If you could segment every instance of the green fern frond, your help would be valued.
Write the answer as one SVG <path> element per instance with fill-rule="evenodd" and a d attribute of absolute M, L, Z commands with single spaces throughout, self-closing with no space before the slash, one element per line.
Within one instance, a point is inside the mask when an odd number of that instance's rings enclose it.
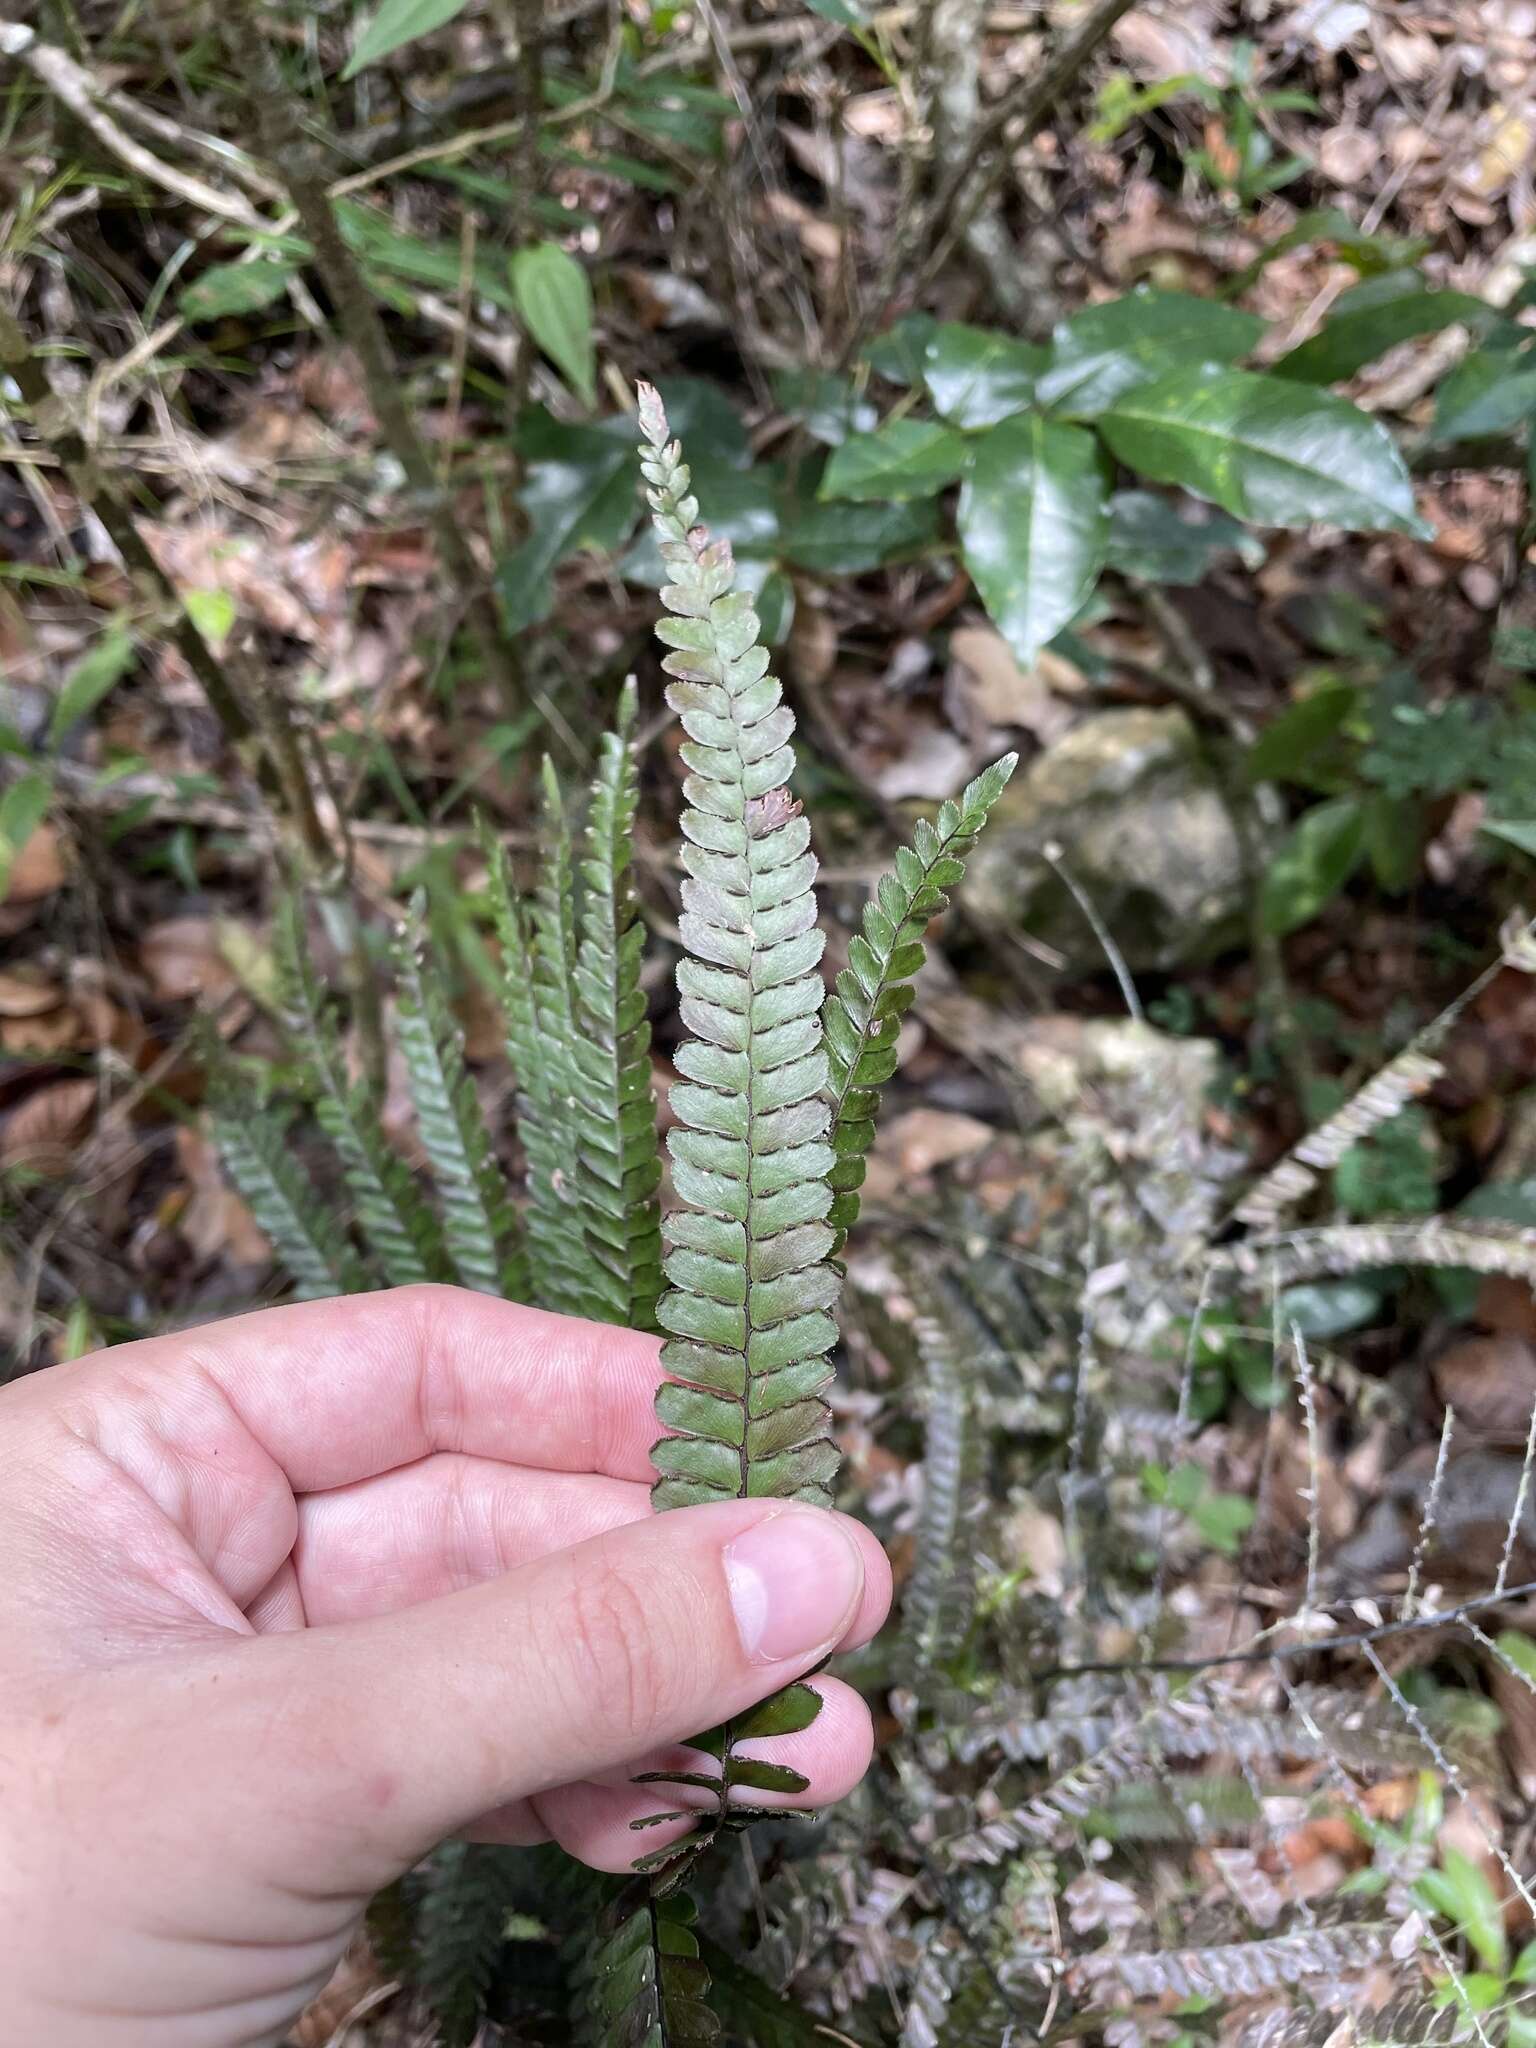
<path fill-rule="evenodd" d="M 964 877 L 965 861 L 1019 759 L 1012 753 L 1000 758 L 969 784 L 958 799 L 944 802 L 934 822 L 918 821 L 912 846 L 897 849 L 892 870 L 883 876 L 862 917 L 862 930 L 849 942 L 849 965 L 840 975 L 823 1012 L 833 1112 L 831 1137 L 836 1159 L 829 1178 L 836 1195 L 827 1219 L 837 1233 L 835 1249 L 839 1251 L 858 1212 L 879 1089 L 895 1071 L 901 1019 L 913 999 L 912 979 L 923 963 L 926 926 L 949 903 L 945 892 Z"/>
<path fill-rule="evenodd" d="M 410 1170 L 383 1133 L 378 1093 L 365 1078 L 349 1079 L 334 1020 L 328 1014 L 304 947 L 297 906 L 291 900 L 277 924 L 277 951 L 285 1001 L 313 1083 L 315 1118 L 336 1149 L 356 1208 L 356 1222 L 390 1287 L 447 1278 L 448 1269 L 441 1231 Z"/>
<path fill-rule="evenodd" d="M 583 1112 L 574 1135 L 590 1273 L 591 1314 L 638 1329 L 654 1329 L 656 1305 L 662 1286 L 659 1203 L 660 1166 L 649 1060 L 650 1033 L 640 975 L 645 935 L 632 876 L 638 777 L 632 742 L 637 699 L 632 677 L 622 691 L 616 729 L 604 735 L 592 794 L 581 873 L 585 886 L 574 980 L 578 1028 L 571 1043 L 571 1062 Z"/>
<path fill-rule="evenodd" d="M 512 1299 L 527 1298 L 527 1269 L 517 1225 L 464 1059 L 461 1036 L 435 973 L 424 961 L 419 917 L 413 914 L 395 948 L 398 978 L 397 1031 L 422 1142 L 440 1189 L 447 1254 L 459 1279 L 467 1288 Z"/>
<path fill-rule="evenodd" d="M 827 1504 L 838 1463 L 825 1400 L 840 1278 L 831 1265 L 827 1072 L 820 1018 L 823 997 L 809 829 L 788 789 L 793 721 L 759 640 L 759 622 L 748 595 L 734 591 L 730 545 L 709 542 L 657 393 L 641 386 L 642 471 L 669 581 L 657 634 L 667 646 L 668 700 L 686 730 L 682 937 L 688 953 L 676 970 L 682 1019 L 690 1035 L 675 1057 L 683 1079 L 670 1094 L 677 1127 L 668 1137 L 675 1189 L 688 1208 L 668 1220 L 667 1293 L 657 1308 L 671 1380 L 658 1394 L 657 1415 L 670 1432 L 653 1450 L 658 1508 L 740 1496 L 786 1496 Z"/>
<path fill-rule="evenodd" d="M 232 1181 L 294 1280 L 297 1299 L 318 1299 L 367 1290 L 367 1277 L 333 1212 L 328 1209 L 295 1153 L 288 1134 L 292 1114 L 260 1107 L 221 1089 L 216 1093 L 211 1118 L 216 1145 Z"/>
<path fill-rule="evenodd" d="M 604 1914 L 578 1987 L 584 2036 L 596 2048 L 710 2048 L 722 2038 L 719 2023 L 705 2002 L 710 1976 L 700 1958 L 693 1903 L 681 1892 L 660 1899 L 644 1883 L 626 1886 Z"/>
<path fill-rule="evenodd" d="M 901 1651 L 910 1682 L 920 1688 L 959 1655 L 969 1631 L 974 1609 L 974 1548 L 965 1541 L 965 1529 L 985 1504 L 984 1447 L 976 1424 L 971 1389 L 973 1362 L 963 1355 L 955 1333 L 965 1325 L 948 1315 L 942 1280 L 926 1288 L 910 1272 L 904 1276 L 917 1302 L 914 1335 L 924 1377 L 925 1451 L 923 1469 L 924 1480 L 913 1567 L 902 1600 Z"/>
<path fill-rule="evenodd" d="M 413 1974 L 438 2025 L 441 2048 L 468 2048 L 476 2035 L 504 1942 L 509 1902 L 502 1859 L 506 1852 L 487 1846 L 456 1842 L 445 1845 L 434 1857 L 416 1913 Z"/>

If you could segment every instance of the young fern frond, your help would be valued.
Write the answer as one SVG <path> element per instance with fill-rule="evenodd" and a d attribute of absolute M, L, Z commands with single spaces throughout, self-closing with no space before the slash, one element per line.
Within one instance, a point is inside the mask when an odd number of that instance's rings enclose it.
<path fill-rule="evenodd" d="M 652 1330 L 662 1285 L 659 1202 L 660 1165 L 649 1061 L 650 1034 L 640 976 L 645 934 L 633 881 L 634 827 L 639 791 L 632 741 L 637 695 L 632 677 L 622 691 L 616 729 L 603 735 L 598 771 L 593 784 L 581 875 L 585 884 L 574 978 L 577 1012 L 571 1059 L 582 1112 L 574 1137 L 589 1266 L 590 1314 L 635 1328 Z"/>
<path fill-rule="evenodd" d="M 604 1298 L 593 1277 L 585 1241 L 577 1172 L 577 1133 L 581 1119 L 577 1104 L 574 1050 L 578 1034 L 574 985 L 577 945 L 572 847 L 561 787 L 551 762 L 544 760 L 541 853 L 537 886 L 529 908 L 531 984 L 535 1031 L 532 1062 L 519 1073 L 532 1081 L 532 1107 L 545 1136 L 530 1155 L 529 1224 L 536 1287 L 541 1306 L 561 1312 L 601 1318 Z"/>
<path fill-rule="evenodd" d="M 879 1089 L 895 1071 L 901 1019 L 913 1000 L 912 978 L 923 964 L 925 927 L 949 903 L 945 891 L 963 879 L 966 859 L 1018 760 L 1008 753 L 971 782 L 958 799 L 944 802 L 935 820 L 917 823 L 912 846 L 897 849 L 892 870 L 883 876 L 863 913 L 861 932 L 850 941 L 847 967 L 838 977 L 823 1014 L 832 1110 L 831 1140 L 836 1160 L 829 1177 L 835 1196 L 827 1219 L 836 1233 L 834 1252 L 840 1251 L 858 1214 Z"/>
<path fill-rule="evenodd" d="M 233 1183 L 295 1282 L 294 1293 L 301 1301 L 366 1290 L 367 1278 L 334 1213 L 327 1208 L 293 1149 L 288 1133 L 292 1115 L 256 1106 L 220 1091 L 215 1094 L 212 1119 L 215 1141 Z"/>
<path fill-rule="evenodd" d="M 303 943 L 296 904 L 290 902 L 278 925 L 278 951 L 289 1011 L 315 1086 L 314 1117 L 335 1148 L 355 1204 L 357 1224 L 389 1287 L 447 1278 L 448 1269 L 441 1230 L 410 1169 L 384 1135 L 377 1092 L 366 1078 L 349 1079 L 334 1021 L 327 1012 Z"/>
<path fill-rule="evenodd" d="M 422 1143 L 440 1188 L 447 1255 L 458 1278 L 467 1288 L 512 1299 L 526 1299 L 528 1275 L 520 1234 L 464 1059 L 461 1036 L 437 977 L 423 958 L 419 917 L 401 931 L 395 950 L 398 975 L 397 1030 Z"/>
<path fill-rule="evenodd" d="M 671 1434 L 653 1450 L 658 1508 L 740 1496 L 785 1496 L 827 1504 L 838 1463 L 825 1401 L 839 1277 L 831 1265 L 827 1072 L 820 1018 L 823 996 L 809 828 L 785 785 L 795 763 L 788 743 L 794 723 L 759 641 L 759 621 L 747 594 L 735 592 L 729 544 L 709 542 L 657 393 L 641 386 L 642 474 L 669 577 L 658 635 L 668 647 L 669 701 L 685 728 L 683 958 L 676 971 L 687 1038 L 675 1057 L 683 1079 L 670 1094 L 677 1127 L 668 1138 L 676 1190 L 688 1207 L 667 1221 L 669 1290 L 657 1308 L 671 1380 L 659 1393 L 656 1412 Z"/>
<path fill-rule="evenodd" d="M 691 1901 L 681 1892 L 659 1898 L 644 1884 L 627 1886 L 604 1914 L 578 1986 L 582 2035 L 595 2048 L 710 2048 L 722 2038 L 719 2023 L 705 2001 L 710 1981 L 692 1925 L 696 1914 Z"/>

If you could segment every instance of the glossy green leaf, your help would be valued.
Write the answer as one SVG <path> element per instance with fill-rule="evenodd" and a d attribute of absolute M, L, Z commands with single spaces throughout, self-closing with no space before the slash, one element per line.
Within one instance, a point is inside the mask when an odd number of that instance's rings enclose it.
<path fill-rule="evenodd" d="M 1194 362 L 1231 363 L 1250 353 L 1263 329 L 1262 320 L 1218 301 L 1183 294 L 1141 290 L 1121 298 L 1088 307 L 1057 327 L 1047 365 L 1040 374 L 1036 395 L 1041 405 L 1082 419 L 1094 419 L 1126 391 Z"/>
<path fill-rule="evenodd" d="M 1021 664 L 1030 665 L 1044 645 L 1076 615 L 1092 591 L 1105 558 L 1109 525 L 1105 468 L 1094 437 L 1084 428 L 1033 415 L 995 428 L 978 443 L 972 471 L 960 497 L 958 528 L 964 559 L 991 616 Z"/>
<path fill-rule="evenodd" d="M 932 314 L 916 310 L 903 316 L 868 345 L 865 356 L 870 368 L 889 381 L 902 386 L 912 386 L 923 381 L 928 342 L 940 325 Z"/>
<path fill-rule="evenodd" d="M 932 499 L 917 499 L 906 503 L 866 504 L 819 502 L 791 505 L 784 514 L 783 558 L 791 565 L 826 575 L 860 574 L 928 545 L 938 535 L 938 508 Z"/>
<path fill-rule="evenodd" d="M 1217 511 L 1208 511 L 1203 519 L 1188 517 L 1163 495 L 1135 489 L 1115 492 L 1110 500 L 1110 519 L 1105 566 L 1122 574 L 1158 584 L 1184 586 L 1199 583 L 1216 562 L 1234 554 L 1250 569 L 1261 565 L 1265 557 L 1264 544 L 1240 524 Z"/>
<path fill-rule="evenodd" d="M 1296 780 L 1338 733 L 1361 701 L 1360 687 L 1349 683 L 1335 683 L 1313 690 L 1287 707 L 1262 731 L 1248 750 L 1244 766 L 1248 781 Z"/>
<path fill-rule="evenodd" d="M 866 27 L 866 19 L 861 9 L 850 4 L 850 0 L 805 0 L 805 4 L 816 14 L 833 23 L 853 29 Z"/>
<path fill-rule="evenodd" d="M 1524 854 L 1536 858 L 1536 820 L 1493 820 L 1485 819 L 1480 826 L 1483 832 L 1512 846 Z"/>
<path fill-rule="evenodd" d="M 818 495 L 823 499 L 893 502 L 932 495 L 960 477 L 970 453 L 962 434 L 937 422 L 905 418 L 890 421 L 873 433 L 853 435 L 835 449 L 826 466 Z"/>
<path fill-rule="evenodd" d="M 1261 912 L 1267 930 L 1281 936 L 1309 922 L 1345 885 L 1365 853 L 1365 818 L 1363 805 L 1355 798 L 1338 798 L 1306 810 L 1272 860 L 1261 889 Z"/>
<path fill-rule="evenodd" d="M 374 208 L 343 197 L 334 203 L 335 218 L 345 240 L 370 271 L 424 285 L 434 290 L 456 296 L 462 286 L 463 253 L 457 241 L 432 241 L 399 228 L 392 220 Z M 516 313 L 516 302 L 506 269 L 499 257 L 479 255 L 472 264 L 471 277 L 474 292 L 509 313 Z"/>
<path fill-rule="evenodd" d="M 528 518 L 528 538 L 498 565 L 497 586 L 511 632 L 521 631 L 547 616 L 553 598 L 552 573 L 558 563 L 583 546 L 610 553 L 619 547 L 633 524 L 632 459 L 624 441 L 600 428 L 566 424 L 537 413 L 519 435 L 526 466 L 526 480 L 520 499 Z"/>
<path fill-rule="evenodd" d="M 802 421 L 812 438 L 829 447 L 839 446 L 852 435 L 871 432 L 878 424 L 878 411 L 866 398 L 859 396 L 852 378 L 803 366 L 775 372 L 772 380 L 775 399 L 790 417 Z M 663 382 L 660 387 L 676 432 L 685 433 L 667 385 Z M 697 436 L 689 436 L 691 460 L 697 460 Z"/>
<path fill-rule="evenodd" d="M 511 260 L 511 279 L 518 312 L 531 338 L 590 407 L 596 402 L 592 290 L 585 268 L 556 242 L 546 241 L 517 250 Z"/>
<path fill-rule="evenodd" d="M 1271 526 L 1302 527 L 1317 521 L 1362 530 L 1392 529 L 1426 537 L 1428 530 L 1416 514 L 1412 486 L 1405 464 L 1386 427 L 1344 400 L 1300 383 L 1233 369 L 1179 372 L 1126 394 L 1099 420 L 1100 431 L 1118 459 L 1152 480 L 1182 486 L 1240 518 Z"/>
<path fill-rule="evenodd" d="M 352 54 L 342 74 L 343 81 L 349 80 L 363 69 L 408 44 L 452 21 L 464 10 L 468 0 L 383 0 L 363 26 L 354 44 Z"/>
<path fill-rule="evenodd" d="M 1417 272 L 1399 270 L 1368 278 L 1338 298 L 1318 332 L 1271 366 L 1271 375 L 1324 384 L 1344 379 L 1401 342 L 1460 322 L 1481 320 L 1488 308 L 1467 292 L 1431 289 Z"/>
<path fill-rule="evenodd" d="M 952 424 L 965 428 L 987 427 L 1024 410 L 1033 402 L 1037 379 L 1046 359 L 1045 350 L 994 331 L 953 323 L 941 323 L 928 334 L 924 348 L 922 374 L 936 411 Z"/>
<path fill-rule="evenodd" d="M 1438 441 L 1474 440 L 1521 429 L 1536 415 L 1536 350 L 1519 353 L 1485 349 L 1466 358 L 1447 377 L 1438 389 L 1432 435 Z"/>
<path fill-rule="evenodd" d="M 283 297 L 296 272 L 293 265 L 273 258 L 213 265 L 191 281 L 179 295 L 178 306 L 183 318 L 192 323 L 259 312 Z"/>
<path fill-rule="evenodd" d="M 136 641 L 131 629 L 115 621 L 73 667 L 64 681 L 54 704 L 50 724 L 50 741 L 55 747 L 77 722 L 88 715 L 128 670 L 135 656 Z"/>

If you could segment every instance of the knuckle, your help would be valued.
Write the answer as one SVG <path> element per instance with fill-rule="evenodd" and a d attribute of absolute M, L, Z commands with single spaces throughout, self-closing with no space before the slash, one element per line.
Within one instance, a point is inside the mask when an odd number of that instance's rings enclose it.
<path fill-rule="evenodd" d="M 676 1692 L 667 1639 L 642 1588 L 615 1563 L 586 1563 L 574 1578 L 563 1622 L 565 1659 L 575 1702 L 606 1746 L 648 1741 L 666 1720 L 668 1704 Z"/>

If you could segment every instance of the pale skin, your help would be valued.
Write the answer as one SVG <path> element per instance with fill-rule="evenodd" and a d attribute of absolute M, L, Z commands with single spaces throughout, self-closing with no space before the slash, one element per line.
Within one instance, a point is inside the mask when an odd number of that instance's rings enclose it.
<path fill-rule="evenodd" d="M 0 1389 L 0 2048 L 231 2048 L 275 2042 L 330 1975 L 371 1894 L 453 1833 L 526 1845 L 551 1838 L 594 1867 L 620 1871 L 666 1833 L 630 1830 L 667 1789 L 632 1785 L 634 1772 L 698 1758 L 676 1745 L 875 1633 L 889 1604 L 889 1574 L 880 1548 L 856 1522 L 812 1508 L 761 1500 L 651 1514 L 647 1487 L 656 1340 L 438 1287 L 278 1309 L 101 1353 Z M 816 1676 L 824 1711 L 802 1733 L 755 1747 L 811 1780 L 796 1804 L 820 1805 L 846 1794 L 868 1766 L 872 1729 L 860 1699 L 836 1679 Z"/>

